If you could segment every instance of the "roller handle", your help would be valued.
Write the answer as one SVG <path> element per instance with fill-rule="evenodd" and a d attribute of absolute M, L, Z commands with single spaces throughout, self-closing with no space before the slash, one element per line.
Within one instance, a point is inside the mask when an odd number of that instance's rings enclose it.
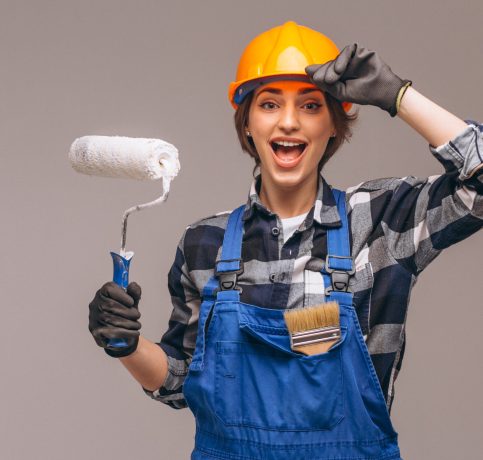
<path fill-rule="evenodd" d="M 125 290 L 126 290 L 129 283 L 129 269 L 133 254 L 131 253 L 129 258 L 126 258 L 114 252 L 110 252 L 113 262 L 113 281 Z M 118 348 L 123 348 L 128 346 L 128 345 L 125 339 L 119 338 L 121 339 L 109 339 L 108 344 L 109 347 Z"/>

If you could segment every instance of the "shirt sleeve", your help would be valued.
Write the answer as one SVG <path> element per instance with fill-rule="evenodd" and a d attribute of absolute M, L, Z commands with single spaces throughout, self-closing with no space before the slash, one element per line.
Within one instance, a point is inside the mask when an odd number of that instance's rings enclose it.
<path fill-rule="evenodd" d="M 483 227 L 483 125 L 467 120 L 468 126 L 457 136 L 445 144 L 438 147 L 429 146 L 430 151 L 445 169 L 445 173 L 422 179 L 411 176 L 400 179 L 382 219 L 382 225 L 389 249 L 395 259 L 416 276 L 444 249 L 472 235 Z"/>
<path fill-rule="evenodd" d="M 168 358 L 168 373 L 165 381 L 161 387 L 154 392 L 144 389 L 145 393 L 153 399 L 163 403 L 175 409 L 180 409 L 188 407 L 183 395 L 183 386 L 193 354 L 195 346 L 201 297 L 198 290 L 190 277 L 184 254 L 184 241 L 188 228 L 181 239 L 176 251 L 176 256 L 168 275 L 168 285 L 173 307 L 167 330 L 158 344 L 165 352 Z"/>

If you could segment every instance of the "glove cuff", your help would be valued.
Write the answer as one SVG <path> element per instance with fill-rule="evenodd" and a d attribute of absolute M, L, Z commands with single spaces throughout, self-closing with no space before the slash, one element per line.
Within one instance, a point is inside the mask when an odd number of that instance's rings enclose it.
<path fill-rule="evenodd" d="M 124 357 L 128 356 L 136 351 L 138 344 L 139 340 L 137 337 L 135 341 L 133 344 L 126 347 L 118 348 L 117 349 L 113 348 L 104 348 L 105 353 L 111 357 L 117 358 Z"/>
<path fill-rule="evenodd" d="M 405 80 L 401 80 L 401 85 L 396 95 L 396 98 L 394 102 L 388 111 L 391 117 L 395 117 L 397 114 L 399 110 L 402 99 L 408 87 L 412 85 L 412 81 L 407 79 Z"/>

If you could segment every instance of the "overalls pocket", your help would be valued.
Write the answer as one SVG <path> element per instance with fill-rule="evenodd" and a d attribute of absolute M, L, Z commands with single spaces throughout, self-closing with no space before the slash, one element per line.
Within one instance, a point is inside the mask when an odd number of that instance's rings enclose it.
<path fill-rule="evenodd" d="M 270 430 L 303 431 L 329 430 L 339 423 L 344 415 L 344 383 L 341 359 L 341 348 L 347 336 L 347 327 L 341 327 L 341 340 L 326 353 L 308 356 L 291 351 L 287 328 L 283 327 L 271 327 L 246 323 L 239 326 L 242 333 L 240 341 L 217 341 L 216 346 L 216 365 L 215 412 L 225 425 L 236 426 L 246 426 Z"/>

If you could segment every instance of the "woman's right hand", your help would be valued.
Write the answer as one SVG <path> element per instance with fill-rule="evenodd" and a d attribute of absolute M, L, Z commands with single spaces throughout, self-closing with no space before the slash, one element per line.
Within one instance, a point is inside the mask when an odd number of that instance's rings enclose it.
<path fill-rule="evenodd" d="M 98 346 L 102 347 L 109 356 L 116 357 L 124 357 L 130 355 L 136 350 L 139 339 L 141 324 L 139 321 L 140 315 L 138 308 L 139 301 L 141 297 L 141 288 L 137 283 L 131 282 L 125 290 L 113 282 L 107 282 L 97 291 L 94 298 L 89 305 L 89 330 L 93 336 Z M 108 343 L 110 339 L 124 339 L 127 343 L 127 347 L 118 348 L 110 347 Z"/>

